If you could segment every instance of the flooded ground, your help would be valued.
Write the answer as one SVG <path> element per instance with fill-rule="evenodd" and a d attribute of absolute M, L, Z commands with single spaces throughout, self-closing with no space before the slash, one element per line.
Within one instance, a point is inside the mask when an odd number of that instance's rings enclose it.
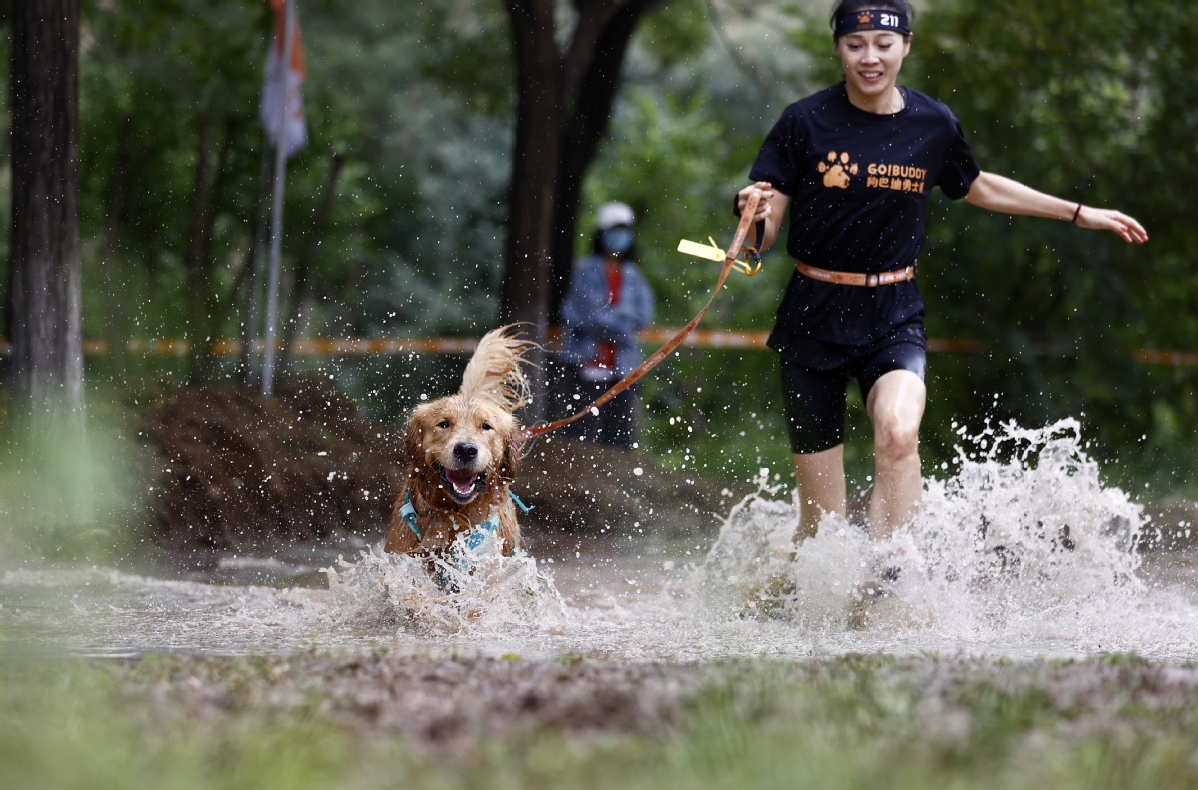
<path fill-rule="evenodd" d="M 788 620 L 743 617 L 700 609 L 692 596 L 680 546 L 655 547 L 640 555 L 599 553 L 609 546 L 589 544 L 588 552 L 554 561 L 553 587 L 560 593 L 552 621 L 541 625 L 512 622 L 503 627 L 463 625 L 443 633 L 401 627 L 393 621 L 347 621 L 334 611 L 343 599 L 326 589 L 286 586 L 288 573 L 310 581 L 308 568 L 243 557 L 233 577 L 261 574 L 277 585 L 159 579 L 110 570 L 10 571 L 0 580 L 0 633 L 29 646 L 64 646 L 83 655 L 127 657 L 163 652 L 241 655 L 325 648 L 385 647 L 414 655 L 452 653 L 496 657 L 510 654 L 543 659 L 570 653 L 621 660 L 687 661 L 750 657 L 801 659 L 858 652 L 882 652 L 913 655 L 926 651 L 954 654 L 1024 657 L 1074 657 L 1131 650 L 1145 657 L 1167 660 L 1198 660 L 1198 557 L 1193 552 L 1154 556 L 1136 572 L 1143 589 L 1111 610 L 1089 599 L 1068 613 L 1075 627 L 1045 616 L 1036 632 L 1028 633 L 1036 617 L 985 630 L 976 623 L 964 629 L 961 623 L 887 624 L 861 628 L 808 628 Z"/>
<path fill-rule="evenodd" d="M 796 517 L 793 502 L 766 490 L 734 507 L 714 540 L 658 542 L 632 529 L 586 540 L 538 538 L 527 557 L 505 558 L 487 543 L 472 552 L 468 574 L 446 568 L 439 582 L 414 558 L 384 555 L 375 547 L 281 548 L 276 557 L 230 556 L 203 573 L 166 575 L 149 570 L 17 568 L 0 575 L 0 635 L 14 644 L 66 648 L 90 656 L 137 656 L 157 652 L 234 655 L 383 647 L 397 655 L 553 658 L 572 654 L 619 661 L 688 662 L 763 657 L 794 660 L 864 653 L 1075 657 L 1123 651 L 1162 661 L 1198 660 L 1198 556 L 1178 551 L 1137 552 L 1143 532 L 1156 529 L 1123 492 L 1100 486 L 1097 465 L 1079 447 L 1076 424 L 1067 421 L 1040 431 L 998 430 L 975 438 L 973 453 L 963 452 L 956 469 L 929 483 L 916 528 L 886 544 L 871 544 L 857 525 L 827 516 L 816 537 L 796 548 L 789 543 Z"/>

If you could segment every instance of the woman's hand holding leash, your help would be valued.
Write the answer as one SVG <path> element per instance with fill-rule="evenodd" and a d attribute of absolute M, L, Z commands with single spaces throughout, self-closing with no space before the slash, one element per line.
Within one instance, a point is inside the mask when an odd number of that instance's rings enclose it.
<path fill-rule="evenodd" d="M 765 229 L 760 248 L 760 252 L 772 246 L 776 239 L 790 201 L 790 196 L 773 189 L 772 184 L 763 180 L 739 190 L 734 201 L 734 214 L 739 217 L 754 190 L 760 191 L 760 198 L 754 218 L 754 222 L 765 222 Z"/>
<path fill-rule="evenodd" d="M 740 217 L 754 190 L 760 190 L 760 197 L 754 221 L 761 221 L 769 219 L 772 215 L 772 208 L 770 201 L 775 195 L 772 185 L 768 182 L 761 181 L 745 187 L 736 194 L 734 215 Z"/>

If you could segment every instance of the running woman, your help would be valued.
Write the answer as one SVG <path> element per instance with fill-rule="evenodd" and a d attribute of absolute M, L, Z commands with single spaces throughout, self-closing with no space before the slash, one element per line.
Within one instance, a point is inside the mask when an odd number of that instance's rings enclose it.
<path fill-rule="evenodd" d="M 814 535 L 822 512 L 846 514 L 843 444 L 848 380 L 857 379 L 874 431 L 875 475 L 868 513 L 870 537 L 883 540 L 915 518 L 922 490 L 917 437 L 926 402 L 924 306 L 913 276 L 924 240 L 927 198 L 934 186 L 948 196 L 992 211 L 1072 222 L 1083 228 L 1114 231 L 1127 242 L 1146 243 L 1148 234 L 1135 219 L 1113 210 L 1095 208 L 1049 196 L 1010 179 L 981 170 L 954 115 L 946 105 L 895 83 L 913 39 L 908 25 L 914 11 L 905 0 L 839 0 L 832 13 L 834 48 L 842 63 L 844 81 L 789 106 L 764 141 L 749 178 L 757 183 L 738 192 L 736 207 L 738 215 L 753 188 L 764 190 L 755 219 L 765 223 L 764 247 L 773 244 L 789 207 L 787 253 L 797 263 L 781 303 L 768 345 L 780 354 L 784 404 L 801 506 L 798 541 Z"/>

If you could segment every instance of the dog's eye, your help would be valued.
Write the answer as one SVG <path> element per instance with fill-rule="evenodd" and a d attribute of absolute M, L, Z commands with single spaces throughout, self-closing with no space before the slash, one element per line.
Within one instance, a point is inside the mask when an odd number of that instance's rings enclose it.
<path fill-rule="evenodd" d="M 483 422 L 481 426 L 481 429 L 486 431 L 493 430 L 493 428 L 489 423 L 485 422 Z"/>
<path fill-rule="evenodd" d="M 443 420 L 438 423 L 439 428 L 445 429 L 450 427 L 450 422 L 447 420 Z"/>

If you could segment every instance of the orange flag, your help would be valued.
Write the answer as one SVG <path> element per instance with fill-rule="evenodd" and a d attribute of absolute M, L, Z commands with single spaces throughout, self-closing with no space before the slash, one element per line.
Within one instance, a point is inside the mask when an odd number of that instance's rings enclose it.
<path fill-rule="evenodd" d="M 285 157 L 291 157 L 306 144 L 307 132 L 302 95 L 300 89 L 307 75 L 306 65 L 297 22 L 290 26 L 292 31 L 290 61 L 285 69 L 283 64 L 285 40 L 287 3 L 283 0 L 268 0 L 275 16 L 274 31 L 268 55 L 259 116 L 271 145 L 277 147 L 282 142 Z M 282 118 L 282 106 L 286 94 L 286 119 Z M 291 9 L 295 8 L 295 0 L 291 0 Z"/>

